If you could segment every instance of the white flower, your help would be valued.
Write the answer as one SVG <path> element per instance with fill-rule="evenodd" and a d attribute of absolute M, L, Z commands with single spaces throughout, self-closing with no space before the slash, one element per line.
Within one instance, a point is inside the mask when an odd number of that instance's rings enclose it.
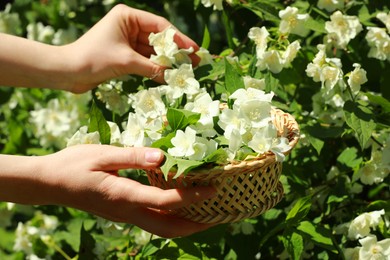
<path fill-rule="evenodd" d="M 342 9 L 344 5 L 344 0 L 318 0 L 317 7 L 318 5 L 318 8 L 327 10 L 328 12 L 332 12 L 337 9 Z"/>
<path fill-rule="evenodd" d="M 244 83 L 244 85 L 247 90 L 249 88 L 263 90 L 265 89 L 265 79 L 259 79 L 253 78 L 249 76 L 245 76 L 243 77 Z"/>
<path fill-rule="evenodd" d="M 277 133 L 276 129 L 273 124 L 267 124 L 267 125 L 261 128 L 255 129 L 255 131 L 253 135 L 252 140 L 248 142 L 248 146 L 254 150 L 254 151 L 260 155 L 270 151 L 273 141 L 273 139 L 277 137 Z"/>
<path fill-rule="evenodd" d="M 375 58 L 381 60 L 386 60 L 390 61 L 390 36 L 386 33 L 385 29 L 374 27 L 369 27 L 367 32 L 366 39 L 370 47 L 371 47 L 367 57 L 370 57 Z"/>
<path fill-rule="evenodd" d="M 32 244 L 31 237 L 28 233 L 27 230 L 27 226 L 25 225 L 21 222 L 19 222 L 15 232 L 15 241 L 13 249 L 16 251 L 21 251 L 27 253 L 32 253 Z"/>
<path fill-rule="evenodd" d="M 72 137 L 68 139 L 67 143 L 67 147 L 82 144 L 100 144 L 100 137 L 99 132 L 95 131 L 95 132 L 88 133 L 88 127 L 86 126 L 82 126 Z"/>
<path fill-rule="evenodd" d="M 214 62 L 213 59 L 212 55 L 210 54 L 208 50 L 202 47 L 200 47 L 200 48 L 195 54 L 200 58 L 200 62 L 199 62 L 198 66 L 204 66 L 202 65 L 212 64 Z"/>
<path fill-rule="evenodd" d="M 36 23 L 31 23 L 27 25 L 27 38 L 31 40 L 47 43 L 52 43 L 55 31 L 54 30 L 50 25 L 45 26 L 40 22 Z"/>
<path fill-rule="evenodd" d="M 125 146 L 136 147 L 140 147 L 144 146 L 148 142 L 145 138 L 145 131 L 144 127 L 146 123 L 147 119 L 137 114 L 133 113 L 129 113 L 128 120 L 126 128 L 122 133 L 122 141 L 121 143 Z"/>
<path fill-rule="evenodd" d="M 178 51 L 178 47 L 176 43 L 174 41 L 174 36 L 176 32 L 172 27 L 168 27 L 168 28 L 161 32 L 157 33 L 151 33 L 149 36 L 149 43 L 152 47 L 153 46 L 155 53 L 156 51 L 157 56 L 165 56 L 174 63 L 174 59 L 173 55 Z M 154 56 L 153 54 L 152 57 Z"/>
<path fill-rule="evenodd" d="M 162 92 L 166 94 L 170 101 L 174 101 L 181 97 L 185 94 L 190 95 L 194 95 L 200 93 L 200 86 L 199 82 L 195 79 L 193 70 L 192 69 L 192 65 L 188 64 L 183 64 L 177 69 L 169 69 L 165 70 L 164 74 L 164 78 L 168 85 L 169 86 L 161 86 Z"/>
<path fill-rule="evenodd" d="M 359 260 L 359 256 L 360 250 L 361 247 L 357 247 L 353 248 L 347 248 L 343 250 L 344 255 L 345 259 L 352 260 Z"/>
<path fill-rule="evenodd" d="M 342 77 L 342 72 L 340 68 L 331 66 L 326 66 L 321 69 L 320 80 L 322 83 L 322 87 L 325 88 L 325 89 L 327 93 L 332 90 L 341 79 Z"/>
<path fill-rule="evenodd" d="M 77 38 L 78 34 L 77 33 L 77 29 L 75 26 L 71 26 L 67 29 L 60 29 L 54 34 L 52 42 L 55 45 L 63 45 L 68 44 L 74 42 Z"/>
<path fill-rule="evenodd" d="M 353 93 L 356 95 L 360 90 L 361 85 L 367 82 L 366 71 L 363 69 L 362 69 L 360 64 L 355 63 L 355 64 L 352 65 L 356 68 L 350 73 L 348 80 L 348 83 L 351 89 L 352 93 Z"/>
<path fill-rule="evenodd" d="M 266 28 L 264 26 L 260 28 L 258 27 L 253 27 L 249 30 L 248 37 L 255 42 L 256 48 L 256 54 L 258 59 L 262 58 L 264 53 L 267 48 L 268 39 L 269 33 Z"/>
<path fill-rule="evenodd" d="M 223 10 L 223 6 L 222 4 L 223 0 L 201 0 L 201 2 L 205 7 L 209 7 L 213 6 L 213 10 Z"/>
<path fill-rule="evenodd" d="M 270 149 L 271 153 L 272 151 L 275 155 L 276 161 L 280 162 L 284 161 L 285 157 L 285 153 L 291 149 L 290 145 L 289 144 L 289 140 L 286 138 L 284 137 L 274 138 Z"/>
<path fill-rule="evenodd" d="M 106 108 L 112 111 L 121 115 L 128 111 L 130 101 L 127 95 L 124 95 L 122 86 L 124 81 L 114 80 L 110 81 L 105 83 L 100 84 L 96 93 L 97 98 L 105 104 Z"/>
<path fill-rule="evenodd" d="M 0 11 L 0 32 L 1 32 L 14 35 L 18 35 L 19 31 L 19 28 L 21 24 L 18 13 L 10 13 L 12 5 L 9 2 L 5 7 L 4 11 Z"/>
<path fill-rule="evenodd" d="M 290 65 L 290 64 L 295 58 L 297 54 L 301 47 L 299 41 L 296 40 L 290 44 L 289 45 L 285 51 L 282 56 L 283 60 L 284 67 L 286 67 Z"/>
<path fill-rule="evenodd" d="M 352 16 L 343 15 L 340 11 L 335 11 L 330 17 L 331 21 L 327 21 L 325 24 L 325 28 L 328 34 L 326 37 L 326 41 L 333 44 L 339 48 L 345 48 L 350 41 L 350 40 L 355 38 L 358 33 L 363 29 L 359 21 L 358 17 Z"/>
<path fill-rule="evenodd" d="M 381 216 L 385 214 L 384 210 L 383 209 L 379 211 L 377 211 L 367 212 L 360 215 L 353 220 L 350 225 L 348 231 L 348 237 L 351 239 L 356 239 L 364 237 L 369 235 L 370 233 L 370 228 L 376 228 L 381 220 Z"/>
<path fill-rule="evenodd" d="M 356 176 L 358 178 L 360 178 L 360 180 L 363 184 L 370 185 L 377 184 L 383 182 L 384 179 L 388 176 L 389 172 L 386 168 L 382 167 L 381 163 L 371 159 L 371 160 L 367 162 L 364 166 L 360 168 Z M 373 152 L 373 155 L 374 154 L 378 153 L 378 156 L 380 152 L 379 151 L 377 152 Z"/>
<path fill-rule="evenodd" d="M 73 100 L 71 95 L 69 100 L 52 99 L 47 103 L 47 107 L 43 108 L 38 105 L 37 104 L 34 110 L 30 112 L 30 121 L 33 125 L 35 129 L 35 134 L 43 147 L 48 147 L 53 145 L 59 148 L 64 147 L 66 138 L 70 137 L 76 130 L 79 126 L 80 122 L 80 116 L 76 105 L 69 105 Z"/>
<path fill-rule="evenodd" d="M 138 113 L 144 117 L 149 118 L 153 118 L 160 117 L 166 113 L 166 108 L 164 103 L 161 98 L 161 94 L 159 88 L 149 88 L 151 89 L 137 91 L 137 93 L 131 96 L 132 101 L 133 99 L 132 106 L 137 114 Z"/>
<path fill-rule="evenodd" d="M 201 160 L 208 156 L 210 153 L 214 152 L 217 148 L 218 144 L 215 140 L 211 139 L 209 140 L 205 138 L 197 136 L 194 145 L 193 143 L 194 154 L 188 157 L 191 160 Z"/>
<path fill-rule="evenodd" d="M 207 92 L 203 92 L 196 96 L 194 102 L 187 103 L 184 108 L 193 112 L 200 113 L 200 118 L 195 126 L 196 130 L 197 130 L 205 137 L 211 137 L 217 134 L 214 129 L 214 125 L 213 118 L 220 114 L 220 104 L 219 100 L 212 100 L 211 96 Z"/>
<path fill-rule="evenodd" d="M 381 162 L 382 166 L 385 170 L 390 171 L 390 136 L 388 137 L 383 149 L 382 154 Z"/>
<path fill-rule="evenodd" d="M 271 120 L 270 112 L 271 110 L 271 104 L 267 102 L 261 102 L 258 100 L 252 99 L 242 103 L 239 110 L 240 112 L 240 117 L 244 119 L 247 123 L 249 125 L 254 128 L 258 128 L 266 126 Z"/>
<path fill-rule="evenodd" d="M 233 109 L 226 108 L 222 110 L 220 116 L 219 114 L 219 119 L 218 124 L 224 131 L 224 136 L 229 140 L 233 139 L 234 138 L 230 135 L 235 133 L 232 132 L 237 130 L 239 132 L 235 134 L 237 135 L 243 135 L 246 131 L 246 125 L 243 118 L 240 117 L 239 110 L 237 109 L 231 110 Z"/>
<path fill-rule="evenodd" d="M 307 14 L 298 14 L 298 10 L 296 7 L 292 7 L 288 6 L 286 9 L 279 11 L 279 16 L 281 20 L 279 27 L 279 31 L 284 34 L 296 34 L 301 36 L 305 36 L 308 32 L 304 25 L 307 20 L 309 19 L 309 15 Z"/>
<path fill-rule="evenodd" d="M 175 137 L 174 137 L 170 140 L 174 147 L 168 149 L 168 153 L 173 156 L 180 157 L 189 157 L 194 155 L 195 151 L 193 146 L 195 142 L 196 138 L 196 131 L 189 127 L 187 127 L 184 132 L 181 130 L 177 130 Z"/>
<path fill-rule="evenodd" d="M 376 18 L 380 20 L 380 21 L 384 23 L 389 33 L 390 33 L 390 12 L 386 14 L 387 13 L 381 12 L 379 12 L 376 16 Z"/>
<path fill-rule="evenodd" d="M 228 149 L 232 156 L 233 157 L 229 159 L 232 160 L 233 160 L 237 151 L 240 149 L 243 143 L 242 134 L 241 136 L 239 128 L 233 128 L 232 126 L 229 136 L 229 138 L 226 138 L 229 140 L 229 144 Z"/>
<path fill-rule="evenodd" d="M 117 124 L 113 122 L 109 121 L 107 121 L 108 124 L 110 128 L 110 132 L 111 136 L 110 139 L 110 144 L 112 145 L 116 145 L 120 146 L 121 144 L 121 133 L 119 128 Z"/>
<path fill-rule="evenodd" d="M 237 89 L 234 93 L 230 95 L 229 99 L 235 99 L 234 105 L 239 106 L 243 103 L 247 102 L 248 101 L 255 100 L 261 102 L 266 102 L 270 103 L 274 95 L 273 93 L 265 93 L 264 91 L 254 88 L 248 87 L 250 88 L 244 89 Z"/>
<path fill-rule="evenodd" d="M 264 70 L 267 69 L 274 73 L 278 73 L 282 70 L 284 66 L 284 62 L 278 50 L 269 50 L 264 52 L 262 57 L 260 59 L 258 56 L 258 60 L 256 65 L 260 70 Z"/>
<path fill-rule="evenodd" d="M 361 239 L 359 241 L 362 246 L 359 252 L 359 259 L 371 259 L 386 260 L 390 259 L 390 239 L 385 239 L 378 242 L 376 236 L 372 235 Z"/>

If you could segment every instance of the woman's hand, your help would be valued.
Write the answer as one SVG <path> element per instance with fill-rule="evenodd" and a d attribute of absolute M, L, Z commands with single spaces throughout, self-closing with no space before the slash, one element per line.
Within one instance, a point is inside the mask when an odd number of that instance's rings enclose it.
<path fill-rule="evenodd" d="M 149 57 L 153 52 L 153 48 L 149 44 L 148 37 L 151 32 L 157 33 L 172 25 L 165 18 L 120 4 L 116 6 L 86 33 L 73 43 L 62 46 L 54 46 L 10 35 L 0 33 L 0 72 L 0 85 L 23 87 L 29 87 L 59 89 L 70 91 L 74 93 L 83 93 L 110 79 L 130 74 L 135 74 L 151 78 L 160 83 L 164 82 L 163 75 L 164 68 L 150 61 Z M 186 48 L 193 47 L 195 51 L 199 49 L 197 44 L 178 30 L 174 37 L 179 48 Z M 194 53 L 191 57 L 195 66 L 199 62 L 199 58 Z"/>
<path fill-rule="evenodd" d="M 154 187 L 143 185 L 133 180 L 117 176 L 117 170 L 131 168 L 154 168 L 161 164 L 163 156 L 160 150 L 151 148 L 124 148 L 102 145 L 79 145 L 67 148 L 59 152 L 49 155 L 37 157 L 14 156 L 0 155 L 0 161 L 3 169 L 9 169 L 4 172 L 0 169 L 0 200 L 11 201 L 26 204 L 36 204 L 43 205 L 47 204 L 62 205 L 79 209 L 116 222 L 121 222 L 134 224 L 145 230 L 163 237 L 174 237 L 188 235 L 209 228 L 210 225 L 196 223 L 165 214 L 165 210 L 174 209 L 213 197 L 216 191 L 211 187 L 200 187 L 182 190 L 176 189 L 164 190 Z"/>
<path fill-rule="evenodd" d="M 172 25 L 165 18 L 140 10 L 131 8 L 124 5 L 117 5 L 93 27 L 84 35 L 74 43 L 69 45 L 69 52 L 81 63 L 76 67 L 80 68 L 80 73 L 78 73 L 72 86 L 69 90 L 76 93 L 85 92 L 105 80 L 129 74 L 135 74 L 151 78 L 161 83 L 164 82 L 163 75 L 163 71 L 165 68 L 154 63 L 149 60 L 150 55 L 154 53 L 153 49 L 149 44 L 148 38 L 150 33 L 155 33 L 160 32 Z M 175 41 L 180 48 L 186 48 L 193 47 L 195 51 L 199 49 L 198 45 L 192 40 L 177 30 L 175 37 Z M 199 59 L 196 55 L 192 55 L 193 63 L 197 64 Z"/>

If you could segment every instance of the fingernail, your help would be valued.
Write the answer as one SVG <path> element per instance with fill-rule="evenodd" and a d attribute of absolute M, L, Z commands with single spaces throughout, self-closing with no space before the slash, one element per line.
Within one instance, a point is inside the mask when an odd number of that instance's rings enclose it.
<path fill-rule="evenodd" d="M 145 158 L 146 162 L 151 163 L 155 163 L 160 162 L 162 155 L 161 151 L 155 150 L 150 151 L 145 153 Z"/>

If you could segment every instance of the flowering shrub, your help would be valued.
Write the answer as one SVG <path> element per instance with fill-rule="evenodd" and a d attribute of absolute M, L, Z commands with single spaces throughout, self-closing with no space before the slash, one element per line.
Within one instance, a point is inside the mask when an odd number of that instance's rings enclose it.
<path fill-rule="evenodd" d="M 171 27 L 163 32 L 150 35 L 150 43 L 156 51 L 151 60 L 169 67 L 164 74 L 166 85 L 159 85 L 149 79 L 131 76 L 103 83 L 93 92 L 81 97 L 48 90 L 0 88 L 0 148 L 3 153 L 38 155 L 52 152 L 69 145 L 84 143 L 99 143 L 123 146 L 156 146 L 166 151 L 168 166 L 175 166 L 179 173 L 210 163 L 225 163 L 246 159 L 271 151 L 279 160 L 283 160 L 283 152 L 289 149 L 283 136 L 277 136 L 270 121 L 270 111 L 275 107 L 292 114 L 301 126 L 301 140 L 285 161 L 281 179 L 285 192 L 284 199 L 272 209 L 258 217 L 231 224 L 223 224 L 189 237 L 169 240 L 153 236 L 131 225 L 110 222 L 70 208 L 42 206 L 28 207 L 0 202 L 0 258 L 71 258 L 104 259 L 119 258 L 142 259 L 146 258 L 227 259 L 388 259 L 390 255 L 390 192 L 389 188 L 390 158 L 390 88 L 390 11 L 386 1 L 344 0 L 281 1 L 277 0 L 181 1 L 128 1 L 129 5 L 164 15 L 178 28 L 198 42 L 203 47 L 195 53 L 202 59 L 198 66 L 192 65 L 188 56 L 193 49 L 179 49 L 173 40 L 175 31 Z M 42 1 L 16 0 L 0 12 L 0 31 L 10 33 L 53 44 L 66 44 L 80 35 L 109 10 L 117 1 Z M 143 182 L 147 181 L 143 173 L 130 170 L 120 174 Z M 53 120 L 43 125 L 43 116 Z"/>

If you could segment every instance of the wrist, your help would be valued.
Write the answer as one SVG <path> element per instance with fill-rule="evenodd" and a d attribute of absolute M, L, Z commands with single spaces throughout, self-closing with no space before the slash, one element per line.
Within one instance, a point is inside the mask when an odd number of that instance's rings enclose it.
<path fill-rule="evenodd" d="M 39 157 L 28 156 L 0 155 L 0 163 L 1 167 L 0 172 L 0 201 L 5 201 L 24 204 L 46 204 L 51 203 L 46 199 L 50 199 L 50 195 L 45 184 L 45 179 L 43 175 L 42 166 L 40 163 Z"/>

